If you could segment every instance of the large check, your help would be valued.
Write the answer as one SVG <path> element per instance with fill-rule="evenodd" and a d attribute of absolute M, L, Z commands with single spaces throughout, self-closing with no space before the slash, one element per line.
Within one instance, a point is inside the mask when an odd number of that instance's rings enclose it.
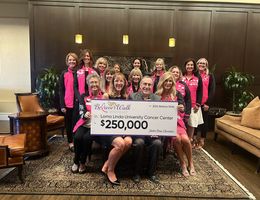
<path fill-rule="evenodd" d="M 177 129 L 177 102 L 165 102 L 143 101 L 128 101 L 106 100 L 91 100 L 91 111 L 92 115 L 91 120 L 91 134 L 96 135 L 147 135 L 170 136 L 175 136 Z"/>

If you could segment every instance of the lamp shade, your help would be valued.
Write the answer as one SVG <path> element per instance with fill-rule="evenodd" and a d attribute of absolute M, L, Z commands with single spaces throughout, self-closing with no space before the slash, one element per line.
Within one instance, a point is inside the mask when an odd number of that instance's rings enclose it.
<path fill-rule="evenodd" d="M 127 35 L 123 35 L 123 44 L 127 45 L 129 42 L 129 36 Z"/>
<path fill-rule="evenodd" d="M 75 43 L 80 44 L 82 44 L 82 35 L 80 34 L 76 34 L 75 37 Z"/>
<path fill-rule="evenodd" d="M 175 47 L 175 38 L 169 38 L 169 47 Z"/>

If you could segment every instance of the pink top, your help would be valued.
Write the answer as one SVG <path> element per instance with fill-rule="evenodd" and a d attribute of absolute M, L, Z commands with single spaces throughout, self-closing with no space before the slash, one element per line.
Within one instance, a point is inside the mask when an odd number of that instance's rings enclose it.
<path fill-rule="evenodd" d="M 127 93 L 129 96 L 133 93 L 134 93 L 132 85 L 132 83 L 130 83 L 129 87 L 127 89 Z M 138 92 L 140 91 L 140 88 L 137 89 L 139 90 L 135 92 Z"/>
<path fill-rule="evenodd" d="M 193 74 L 191 78 L 189 80 L 187 76 L 183 76 L 183 80 L 187 85 L 190 91 L 191 96 L 191 100 L 192 108 L 196 106 L 197 92 L 198 85 L 199 81 L 198 77 L 197 77 Z"/>
<path fill-rule="evenodd" d="M 74 78 L 73 71 L 69 68 L 68 67 L 68 72 L 64 74 L 64 81 L 65 93 L 64 98 L 65 106 L 68 108 L 73 108 L 74 104 Z"/>
<path fill-rule="evenodd" d="M 90 103 L 92 99 L 102 99 L 103 97 L 103 95 L 101 91 L 100 91 L 96 97 L 93 96 L 91 92 L 89 96 L 84 98 L 84 100 L 87 112 L 91 112 L 91 103 Z M 87 124 L 87 119 L 81 118 L 77 121 L 77 122 L 73 129 L 74 134 L 75 133 L 79 127 L 85 124 L 86 122 Z M 89 120 L 89 124 L 90 126 L 90 122 Z"/>
<path fill-rule="evenodd" d="M 178 112 L 177 121 L 177 126 L 181 127 L 185 129 L 186 129 L 186 128 L 185 124 L 183 120 L 185 113 L 183 112 L 182 114 L 179 110 Z M 169 96 L 167 97 L 162 96 L 161 99 L 161 101 L 177 101 L 177 97 L 176 95 L 174 99 L 173 99 L 170 97 Z"/>
<path fill-rule="evenodd" d="M 203 91 L 202 99 L 202 103 L 201 103 L 203 106 L 208 99 L 208 95 L 209 79 L 209 75 L 208 75 L 205 73 L 201 73 L 200 75 L 202 79 Z"/>
<path fill-rule="evenodd" d="M 184 85 L 178 81 L 176 83 L 176 90 L 180 92 L 181 93 L 184 98 L 186 94 L 185 89 L 185 85 Z"/>
<path fill-rule="evenodd" d="M 89 67 L 87 67 L 83 66 L 82 68 L 77 71 L 78 87 L 78 88 L 80 95 L 85 93 L 85 71 L 86 71 L 89 73 L 87 74 L 91 74 L 95 73 L 95 70 Z"/>

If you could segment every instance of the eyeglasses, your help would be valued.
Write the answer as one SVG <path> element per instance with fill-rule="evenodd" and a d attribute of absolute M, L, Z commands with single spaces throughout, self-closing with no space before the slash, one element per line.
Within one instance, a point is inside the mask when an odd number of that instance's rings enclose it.
<path fill-rule="evenodd" d="M 201 64 L 206 65 L 206 63 L 200 62 L 197 64 Z"/>

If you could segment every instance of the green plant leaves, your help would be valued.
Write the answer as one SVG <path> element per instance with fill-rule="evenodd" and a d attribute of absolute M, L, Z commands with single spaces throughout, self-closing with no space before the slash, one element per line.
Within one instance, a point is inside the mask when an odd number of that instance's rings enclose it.
<path fill-rule="evenodd" d="M 49 67 L 51 68 L 44 68 L 41 74 L 37 77 L 36 82 L 36 90 L 39 94 L 40 99 L 42 106 L 46 109 L 54 108 L 55 106 L 55 100 L 58 95 L 58 91 L 59 75 L 56 71 L 54 67 Z"/>
<path fill-rule="evenodd" d="M 231 91 L 232 93 L 232 107 L 233 111 L 241 111 L 248 103 L 250 101 L 254 98 L 254 95 L 250 92 L 248 91 L 248 87 L 252 84 L 254 80 L 254 76 L 250 74 L 245 73 L 236 71 L 235 67 L 232 67 L 230 71 L 227 71 L 224 75 L 223 79 L 224 83 L 224 87 L 227 91 Z"/>

